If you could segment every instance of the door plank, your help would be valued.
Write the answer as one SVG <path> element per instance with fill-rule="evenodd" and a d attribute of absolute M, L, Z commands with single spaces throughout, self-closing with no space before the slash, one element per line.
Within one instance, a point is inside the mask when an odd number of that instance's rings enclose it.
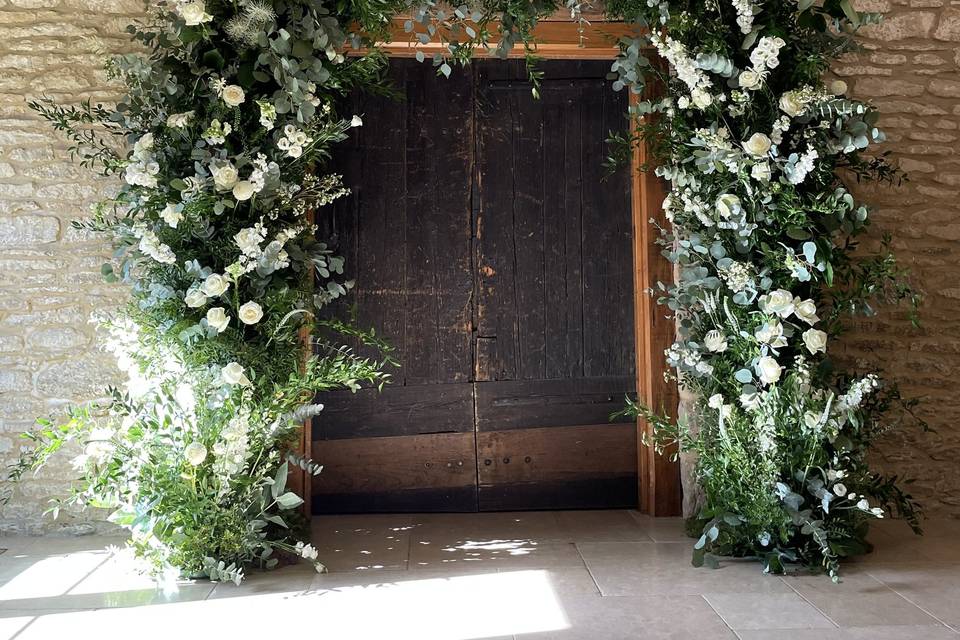
<path fill-rule="evenodd" d="M 541 508 L 612 507 L 636 506 L 637 497 L 636 428 L 630 423 L 537 428 L 477 433 L 479 493 L 480 510 L 500 510 L 536 507 Z"/>
<path fill-rule="evenodd" d="M 470 433 L 455 433 L 377 438 L 362 438 L 316 441 L 313 455 L 324 464 L 324 470 L 313 480 L 313 513 L 330 513 L 412 511 L 476 511 L 476 465 L 474 435 Z"/>

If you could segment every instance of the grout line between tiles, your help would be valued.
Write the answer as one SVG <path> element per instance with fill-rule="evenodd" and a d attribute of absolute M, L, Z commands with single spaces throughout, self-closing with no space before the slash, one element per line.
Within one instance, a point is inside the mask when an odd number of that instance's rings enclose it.
<path fill-rule="evenodd" d="M 721 613 L 716 609 L 705 595 L 701 593 L 702 594 L 698 594 L 711 610 L 713 610 L 723 623 L 737 638 L 742 640 L 742 636 L 729 624 Z"/>
<path fill-rule="evenodd" d="M 924 607 L 896 589 L 881 579 L 871 573 L 869 569 L 864 571 L 870 578 L 875 580 L 889 590 L 919 609 L 932 618 L 955 633 L 960 633 L 960 625 L 951 625 Z"/>
<path fill-rule="evenodd" d="M 578 543 L 574 542 L 573 544 L 578 556 L 582 563 L 584 568 L 587 572 L 591 579 L 600 597 L 606 597 L 603 593 L 601 588 L 589 566 L 586 562 L 580 550 Z"/>
<path fill-rule="evenodd" d="M 806 602 L 838 629 L 841 629 L 840 625 L 829 616 L 797 589 L 781 576 L 778 576 L 778 579 L 801 598 L 802 600 Z"/>

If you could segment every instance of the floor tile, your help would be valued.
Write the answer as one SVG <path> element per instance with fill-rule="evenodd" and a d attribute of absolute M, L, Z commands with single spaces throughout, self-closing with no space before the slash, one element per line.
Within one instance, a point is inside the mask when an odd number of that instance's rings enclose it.
<path fill-rule="evenodd" d="M 928 563 L 871 568 L 867 570 L 870 575 L 882 582 L 898 594 L 938 619 L 956 629 L 960 629 L 960 568 L 941 564 Z"/>
<path fill-rule="evenodd" d="M 542 570 L 554 592 L 558 594 L 601 595 L 598 587 L 586 567 L 582 566 L 574 568 L 555 567 Z M 514 569 L 505 568 L 498 570 L 502 573 L 508 573 Z"/>
<path fill-rule="evenodd" d="M 842 583 L 836 584 L 821 575 L 795 576 L 784 577 L 783 581 L 793 588 L 839 626 L 846 627 L 909 625 L 937 625 L 938 621 L 873 577 L 861 571 L 849 570 L 843 574 Z"/>
<path fill-rule="evenodd" d="M 614 541 L 638 541 L 649 542 L 653 540 L 648 533 L 649 526 L 640 522 L 627 511 L 623 510 L 602 510 L 588 511 L 570 511 L 557 513 L 560 530 L 566 541 L 575 542 Z"/>
<path fill-rule="evenodd" d="M 869 627 L 855 627 L 827 630 L 823 629 L 809 630 L 786 630 L 782 629 L 762 630 L 745 630 L 737 632 L 741 640 L 957 640 L 959 636 L 946 627 L 940 626 L 871 626 Z"/>
<path fill-rule="evenodd" d="M 701 597 L 695 596 L 666 597 L 662 596 L 602 597 L 581 595 L 560 597 L 566 624 L 564 628 L 521 636 L 523 640 L 580 640 L 653 640 L 690 638 L 735 639 L 735 635 Z"/>
<path fill-rule="evenodd" d="M 801 597 L 797 594 L 780 593 L 776 594 L 754 593 L 747 594 L 707 593 L 704 597 L 730 627 L 735 630 L 762 629 L 835 629 L 835 625 Z"/>
<path fill-rule="evenodd" d="M 641 543 L 613 542 L 608 543 L 583 543 L 577 545 L 582 557 L 604 596 L 645 595 L 696 595 L 709 592 L 744 593 L 789 593 L 790 589 L 774 576 L 763 574 L 760 563 L 752 561 L 723 561 L 720 569 L 696 568 L 691 565 L 692 543 Z"/>
<path fill-rule="evenodd" d="M 693 544 L 695 540 L 688 536 L 685 529 L 685 520 L 682 518 L 656 518 L 635 512 L 630 512 L 632 516 L 641 526 L 649 537 L 656 542 L 680 542 Z"/>
<path fill-rule="evenodd" d="M 412 517 L 408 515 L 362 515 L 358 516 L 321 516 L 313 518 L 312 541 L 318 551 L 318 559 L 330 572 L 364 570 L 393 570 L 406 568 L 409 549 L 409 537 L 412 526 Z"/>
<path fill-rule="evenodd" d="M 440 543 L 421 541 L 411 543 L 409 567 L 411 571 L 424 569 L 435 570 L 447 568 L 459 571 L 465 567 L 522 568 L 569 567 L 582 567 L 583 563 L 573 543 L 541 543 L 518 539 L 506 539 L 479 537 L 450 540 Z"/>

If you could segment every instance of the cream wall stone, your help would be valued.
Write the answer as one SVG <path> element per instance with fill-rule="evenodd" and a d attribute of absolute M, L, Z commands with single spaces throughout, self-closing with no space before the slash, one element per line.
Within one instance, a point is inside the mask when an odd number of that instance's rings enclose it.
<path fill-rule="evenodd" d="M 110 253 L 101 241 L 69 226 L 110 186 L 69 161 L 66 142 L 29 111 L 25 100 L 47 94 L 66 102 L 115 100 L 116 89 L 107 82 L 101 64 L 107 55 L 132 50 L 122 27 L 143 10 L 142 2 L 129 0 L 0 0 L 0 466 L 15 460 L 20 446 L 17 434 L 31 427 L 35 417 L 62 411 L 66 405 L 93 398 L 118 377 L 110 360 L 97 348 L 90 313 L 114 306 L 125 297 L 122 287 L 101 283 L 98 264 Z M 875 243 L 885 230 L 896 234 L 895 248 L 926 294 L 922 328 L 913 329 L 900 313 L 883 312 L 878 318 L 859 321 L 838 350 L 849 361 L 881 362 L 908 394 L 925 397 L 920 412 L 938 432 L 924 435 L 915 430 L 888 435 L 876 456 L 883 468 L 917 479 L 912 489 L 932 514 L 960 517 L 960 396 L 957 379 L 960 374 L 960 280 L 960 157 L 956 151 L 960 118 L 960 2 L 943 0 L 870 0 L 859 3 L 861 8 L 886 13 L 887 23 L 867 30 L 866 51 L 843 60 L 834 71 L 850 83 L 852 96 L 872 98 L 880 106 L 891 149 L 911 179 L 900 188 L 870 187 L 859 194 L 875 206 L 875 227 L 865 244 Z M 58 524 L 41 517 L 50 498 L 65 493 L 72 472 L 63 459 L 17 488 L 13 500 L 0 515 L 0 531 L 40 532 L 67 526 L 73 532 L 99 528 L 98 514 L 70 514 Z"/>

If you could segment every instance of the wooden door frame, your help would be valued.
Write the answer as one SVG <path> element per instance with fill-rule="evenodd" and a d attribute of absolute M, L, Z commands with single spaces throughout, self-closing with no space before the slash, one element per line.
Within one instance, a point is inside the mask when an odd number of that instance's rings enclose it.
<path fill-rule="evenodd" d="M 673 266 L 663 257 L 657 241 L 659 237 L 657 227 L 668 225 L 661 206 L 667 191 L 664 184 L 652 171 L 652 160 L 645 145 L 636 145 L 631 159 L 631 195 L 636 369 L 638 398 L 646 405 L 676 417 L 679 397 L 676 385 L 664 379 L 667 367 L 663 353 L 673 342 L 675 325 L 660 311 L 650 292 L 658 281 L 670 282 L 673 278 Z M 541 21 L 535 31 L 537 56 L 546 59 L 613 60 L 619 52 L 617 39 L 636 33 L 634 25 L 597 19 L 582 27 L 566 18 Z M 652 426 L 640 418 L 637 423 L 639 511 L 654 516 L 676 516 L 681 514 L 682 497 L 679 464 L 667 454 L 659 455 L 643 442 L 649 439 Z M 428 56 L 447 50 L 442 43 L 432 42 L 423 46 L 404 27 L 405 18 L 397 17 L 391 23 L 391 41 L 380 44 L 379 48 L 390 57 L 414 57 L 419 50 Z M 302 450 L 309 454 L 311 424 L 307 421 L 301 441 Z M 310 493 L 311 477 L 303 474 L 296 484 L 305 493 Z M 516 46 L 508 55 L 512 58 L 522 58 L 526 54 L 521 46 Z M 309 495 L 303 495 L 308 516 L 311 503 Z M 640 96 L 630 93 L 630 104 L 638 103 Z M 349 55 L 363 55 L 362 50 L 350 50 Z M 639 171 L 645 165 L 648 171 Z"/>

